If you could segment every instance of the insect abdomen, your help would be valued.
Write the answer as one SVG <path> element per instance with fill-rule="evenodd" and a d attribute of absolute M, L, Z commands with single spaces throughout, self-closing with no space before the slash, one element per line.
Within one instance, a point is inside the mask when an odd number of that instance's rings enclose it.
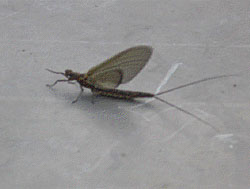
<path fill-rule="evenodd" d="M 154 94 L 142 92 L 132 91 L 121 90 L 113 89 L 96 89 L 94 90 L 93 91 L 93 92 L 99 95 L 115 98 L 124 99 L 143 98 L 152 97 L 154 96 Z"/>

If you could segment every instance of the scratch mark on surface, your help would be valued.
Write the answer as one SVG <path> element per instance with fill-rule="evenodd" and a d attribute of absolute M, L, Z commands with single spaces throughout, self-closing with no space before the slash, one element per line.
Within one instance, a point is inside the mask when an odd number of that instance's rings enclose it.
<path fill-rule="evenodd" d="M 225 134 L 217 135 L 214 137 L 218 139 L 224 143 L 230 144 L 229 145 L 228 147 L 232 149 L 234 146 L 233 144 L 237 144 L 238 141 L 234 138 L 234 134 L 230 133 L 229 134 Z"/>
<path fill-rule="evenodd" d="M 231 132 L 230 134 L 226 134 L 216 135 L 215 137 L 221 140 L 223 140 L 227 139 L 234 136 L 233 135 Z"/>
<path fill-rule="evenodd" d="M 223 134 L 217 135 L 215 137 L 221 141 L 223 142 L 236 143 L 236 139 L 235 141 L 233 138 L 234 135 L 231 133 L 227 134 Z"/>
<path fill-rule="evenodd" d="M 149 120 L 147 115 L 146 117 L 144 114 L 139 113 L 136 111 L 134 111 L 130 108 L 127 109 L 126 107 L 126 111 L 131 112 L 134 114 L 136 114 L 143 118 L 145 121 L 150 122 L 150 118 Z M 123 109 L 125 109 L 121 106 L 117 107 Z M 132 106 L 132 108 L 133 108 L 133 107 Z"/>
<path fill-rule="evenodd" d="M 167 84 L 167 83 L 173 74 L 175 73 L 179 66 L 183 64 L 184 63 L 177 63 L 171 66 L 171 67 L 164 78 L 161 82 L 157 88 L 155 92 L 155 94 L 159 93 L 162 87 Z"/>
<path fill-rule="evenodd" d="M 179 128 L 179 129 L 174 132 L 168 137 L 167 138 L 167 139 L 163 141 L 165 142 L 169 142 L 169 141 L 174 139 L 180 132 L 190 125 L 189 123 L 192 121 L 189 121 L 184 124 L 183 125 L 183 126 Z"/>
<path fill-rule="evenodd" d="M 167 83 L 173 74 L 175 73 L 179 66 L 183 64 L 184 63 L 177 63 L 173 65 L 172 65 L 170 69 L 168 71 L 166 75 L 161 82 L 157 88 L 155 92 L 155 94 L 159 93 L 162 87 L 167 84 Z M 145 101 L 144 102 L 144 103 L 134 106 L 133 108 L 136 108 L 142 106 L 155 100 L 156 99 L 152 98 L 150 99 L 149 99 Z"/>

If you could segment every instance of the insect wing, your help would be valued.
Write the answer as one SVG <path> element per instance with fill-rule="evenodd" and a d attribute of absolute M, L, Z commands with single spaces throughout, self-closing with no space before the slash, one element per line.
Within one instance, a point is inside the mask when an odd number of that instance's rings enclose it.
<path fill-rule="evenodd" d="M 100 88 L 114 88 L 118 87 L 122 80 L 122 72 L 119 70 L 108 70 L 110 71 L 105 71 L 101 72 L 98 74 L 94 75 L 94 77 L 88 77 L 88 82 L 95 86 L 95 87 Z"/>
<path fill-rule="evenodd" d="M 142 69 L 146 64 L 150 58 L 153 50 L 152 47 L 148 46 L 135 46 L 137 47 L 133 47 L 121 52 L 100 64 L 90 69 L 87 74 L 89 78 L 97 84 L 100 82 L 100 85 L 103 85 L 105 82 L 105 80 L 99 78 L 103 78 L 106 77 L 106 81 L 109 81 L 116 80 L 112 83 L 116 83 L 116 85 L 113 85 L 113 88 L 117 87 L 122 83 L 126 83 L 133 79 Z M 118 77 L 118 71 L 122 76 L 121 80 L 119 80 L 119 83 L 117 78 L 113 78 L 114 76 Z"/>

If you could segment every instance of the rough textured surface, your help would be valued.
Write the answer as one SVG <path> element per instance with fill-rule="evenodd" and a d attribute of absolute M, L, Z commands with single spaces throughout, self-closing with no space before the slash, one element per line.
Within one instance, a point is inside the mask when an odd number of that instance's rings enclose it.
<path fill-rule="evenodd" d="M 0 112 L 0 188 L 215 188 L 222 189 L 235 188 L 250 189 L 250 73 L 250 0 L 176 0 L 130 0 L 88 0 L 84 1 L 54 0 L 26 0 L 22 1 L 2 0 L 0 4 Z M 45 67 L 60 71 L 70 68 L 84 73 L 91 67 L 120 51 L 140 43 L 154 46 L 154 55 L 146 67 L 131 83 L 121 88 L 150 92 L 154 92 L 165 77 L 172 65 L 177 69 L 171 76 L 168 83 L 162 87 L 162 90 L 205 77 L 221 74 L 237 73 L 247 71 L 240 76 L 208 82 L 160 96 L 199 116 L 215 126 L 220 133 L 194 119 L 158 101 L 153 101 L 143 105 L 144 101 L 128 102 L 100 97 L 92 105 L 90 91 L 86 90 L 78 103 L 72 105 L 71 101 L 77 96 L 79 89 L 73 85 L 59 84 L 52 90 L 46 89 L 45 84 L 54 82 L 59 76 L 46 72 Z"/>

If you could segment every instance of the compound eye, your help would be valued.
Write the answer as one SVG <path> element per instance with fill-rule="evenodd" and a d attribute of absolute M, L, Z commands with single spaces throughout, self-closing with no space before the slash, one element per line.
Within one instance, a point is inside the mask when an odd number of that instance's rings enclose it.
<path fill-rule="evenodd" d="M 65 69 L 65 76 L 68 77 L 68 76 L 71 77 L 72 75 L 72 70 L 67 69 L 66 71 Z"/>

